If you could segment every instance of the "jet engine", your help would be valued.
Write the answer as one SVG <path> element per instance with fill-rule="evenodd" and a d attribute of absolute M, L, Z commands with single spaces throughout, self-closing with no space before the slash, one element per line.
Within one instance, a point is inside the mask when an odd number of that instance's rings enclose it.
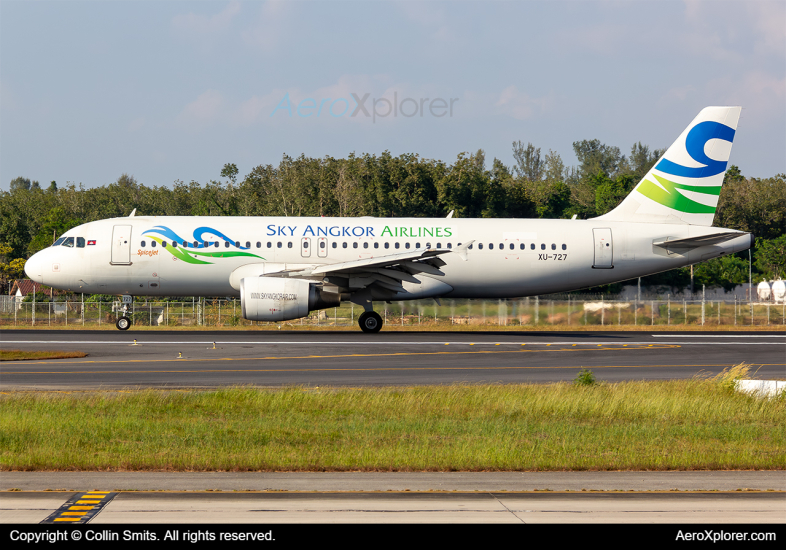
<path fill-rule="evenodd" d="M 244 277 L 240 282 L 241 305 L 243 318 L 255 321 L 285 321 L 305 317 L 310 311 L 340 306 L 340 294 L 327 292 L 316 285 L 307 281 L 296 279 L 262 276 L 258 277 Z"/>

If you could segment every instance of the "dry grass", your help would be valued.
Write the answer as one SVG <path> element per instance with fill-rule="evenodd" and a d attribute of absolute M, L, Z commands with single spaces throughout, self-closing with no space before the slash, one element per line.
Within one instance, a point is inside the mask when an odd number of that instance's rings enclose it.
<path fill-rule="evenodd" d="M 86 353 L 75 351 L 34 351 L 12 350 L 0 350 L 0 361 L 32 360 L 49 359 L 78 358 L 87 357 Z"/>

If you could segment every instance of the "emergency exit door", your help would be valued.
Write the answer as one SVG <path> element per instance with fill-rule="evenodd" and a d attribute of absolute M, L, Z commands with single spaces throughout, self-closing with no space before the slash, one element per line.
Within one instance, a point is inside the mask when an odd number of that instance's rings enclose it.
<path fill-rule="evenodd" d="M 610 228 L 593 228 L 594 244 L 594 259 L 593 268 L 602 269 L 609 269 L 613 268 L 613 248 L 612 233 Z"/>
<path fill-rule="evenodd" d="M 117 225 L 113 227 L 112 241 L 111 264 L 116 265 L 127 265 L 131 264 L 130 258 L 131 244 L 131 225 Z"/>

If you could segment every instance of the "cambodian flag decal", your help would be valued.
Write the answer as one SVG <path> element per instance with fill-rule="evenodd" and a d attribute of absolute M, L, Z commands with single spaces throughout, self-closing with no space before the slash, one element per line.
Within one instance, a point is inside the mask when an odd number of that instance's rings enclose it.
<path fill-rule="evenodd" d="M 96 240 L 88 240 L 87 245 L 96 245 Z"/>

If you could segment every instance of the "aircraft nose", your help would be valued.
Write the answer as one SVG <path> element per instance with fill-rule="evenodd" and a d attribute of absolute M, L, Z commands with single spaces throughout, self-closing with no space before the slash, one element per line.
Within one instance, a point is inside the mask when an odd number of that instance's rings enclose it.
<path fill-rule="evenodd" d="M 44 251 L 35 254 L 25 262 L 24 270 L 29 278 L 34 281 L 42 284 L 44 283 L 43 279 L 44 265 L 45 262 L 44 257 Z"/>

